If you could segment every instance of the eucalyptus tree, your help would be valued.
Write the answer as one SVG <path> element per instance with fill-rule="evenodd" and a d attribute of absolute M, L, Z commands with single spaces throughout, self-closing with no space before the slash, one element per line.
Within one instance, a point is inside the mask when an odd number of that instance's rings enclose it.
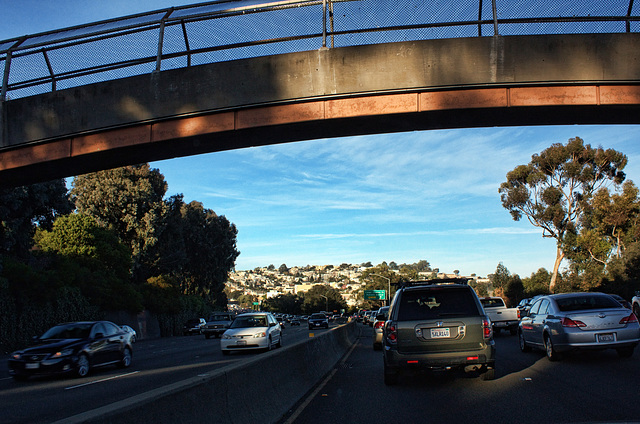
<path fill-rule="evenodd" d="M 627 157 L 622 153 L 612 149 L 596 148 L 584 144 L 582 139 L 576 137 L 568 140 L 567 144 L 556 143 L 538 154 L 534 154 L 528 164 L 518 166 L 507 174 L 507 181 L 502 183 L 499 190 L 503 207 L 509 211 L 516 222 L 525 216 L 532 225 L 542 229 L 542 236 L 556 239 L 556 257 L 549 287 L 552 292 L 555 287 L 560 265 L 566 253 L 566 237 L 568 233 L 580 233 L 582 216 L 598 190 L 611 185 L 619 186 L 624 181 L 625 175 L 622 171 L 627 163 Z"/>

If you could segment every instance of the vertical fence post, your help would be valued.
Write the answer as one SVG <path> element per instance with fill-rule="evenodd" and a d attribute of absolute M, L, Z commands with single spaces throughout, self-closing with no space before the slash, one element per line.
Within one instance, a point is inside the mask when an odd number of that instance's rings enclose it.
<path fill-rule="evenodd" d="M 492 0 L 492 8 L 494 27 L 494 36 L 495 36 L 499 35 L 498 30 L 498 22 L 497 13 L 496 0 Z"/>
<path fill-rule="evenodd" d="M 481 0 L 479 0 L 478 17 L 478 37 L 481 37 L 482 35 L 482 22 L 481 24 L 482 18 L 482 13 L 483 1 Z"/>
<path fill-rule="evenodd" d="M 12 51 L 8 49 L 5 61 L 4 72 L 3 74 L 2 85 L 0 93 L 0 146 L 4 147 L 8 146 L 8 130 L 6 126 L 7 121 L 6 117 L 6 113 L 5 104 L 8 87 L 8 83 L 11 61 Z"/>
<path fill-rule="evenodd" d="M 326 44 L 327 30 L 326 28 L 327 24 L 327 17 L 326 19 L 327 11 L 327 0 L 323 0 L 323 21 L 322 42 L 322 47 L 326 49 Z"/>
<path fill-rule="evenodd" d="M 163 18 L 160 23 L 159 37 L 156 61 L 156 67 L 155 72 L 159 72 L 161 69 L 161 64 L 163 45 L 164 34 L 165 22 Z"/>
<path fill-rule="evenodd" d="M 634 0 L 630 0 L 629 3 L 627 15 L 627 18 L 629 18 L 631 15 L 631 14 L 633 7 Z M 630 21 L 631 20 L 627 19 L 626 22 L 626 32 L 629 33 L 630 31 Z"/>

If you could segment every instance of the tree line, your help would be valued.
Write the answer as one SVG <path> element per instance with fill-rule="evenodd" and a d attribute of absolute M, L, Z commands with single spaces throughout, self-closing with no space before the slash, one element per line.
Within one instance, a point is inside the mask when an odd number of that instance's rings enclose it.
<path fill-rule="evenodd" d="M 223 290 L 228 273 L 233 268 L 239 252 L 236 248 L 237 229 L 225 216 L 217 214 L 196 201 L 185 203 L 181 194 L 165 197 L 168 186 L 159 170 L 150 168 L 149 164 L 140 164 L 74 177 L 69 191 L 64 180 L 0 190 L 0 347 L 6 352 L 58 322 L 99 318 L 109 311 L 126 311 L 132 313 L 148 310 L 158 316 L 163 335 L 179 333 L 186 318 L 206 315 L 209 311 L 226 308 L 227 300 Z"/>

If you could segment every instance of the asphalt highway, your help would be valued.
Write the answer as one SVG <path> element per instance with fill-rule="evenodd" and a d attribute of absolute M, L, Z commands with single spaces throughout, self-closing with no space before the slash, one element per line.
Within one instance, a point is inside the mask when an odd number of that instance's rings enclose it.
<path fill-rule="evenodd" d="M 517 337 L 504 333 L 496 337 L 497 349 L 496 380 L 486 381 L 456 373 L 441 373 L 401 377 L 397 386 L 384 386 L 382 353 L 372 349 L 372 329 L 359 323 L 361 329 L 360 338 L 353 349 L 323 382 L 299 403 L 282 422 L 287 424 L 382 423 L 469 423 L 480 424 L 519 423 L 549 423 L 640 422 L 640 410 L 638 406 L 640 379 L 640 348 L 637 348 L 632 358 L 622 359 L 613 350 L 570 355 L 560 362 L 551 363 L 542 352 L 522 353 L 519 349 Z"/>
<path fill-rule="evenodd" d="M 0 363 L 0 423 L 4 424 L 51 423 L 155 389 L 196 376 L 204 375 L 217 369 L 262 354 L 251 352 L 235 352 L 228 356 L 223 356 L 220 350 L 220 339 L 206 339 L 201 335 L 197 335 L 137 341 L 134 345 L 133 363 L 129 368 L 121 369 L 114 366 L 95 369 L 86 378 L 78 378 L 71 376 L 64 376 L 33 378 L 23 382 L 14 381 L 8 374 L 7 357 L 3 357 Z M 309 331 L 306 326 L 286 327 L 283 333 L 283 346 L 303 341 L 309 337 Z M 313 332 L 318 334 L 325 329 Z"/>

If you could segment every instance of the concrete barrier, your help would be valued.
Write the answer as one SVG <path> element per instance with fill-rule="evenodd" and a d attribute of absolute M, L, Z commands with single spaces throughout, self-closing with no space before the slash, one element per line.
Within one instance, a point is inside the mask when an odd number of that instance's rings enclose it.
<path fill-rule="evenodd" d="M 318 335 L 305 341 L 260 355 L 246 361 L 215 370 L 209 375 L 195 377 L 153 390 L 58 422 L 53 424 L 92 423 L 176 423 L 189 424 L 218 423 L 222 424 L 273 423 L 279 420 L 334 367 L 356 340 L 358 331 L 355 321 Z"/>

